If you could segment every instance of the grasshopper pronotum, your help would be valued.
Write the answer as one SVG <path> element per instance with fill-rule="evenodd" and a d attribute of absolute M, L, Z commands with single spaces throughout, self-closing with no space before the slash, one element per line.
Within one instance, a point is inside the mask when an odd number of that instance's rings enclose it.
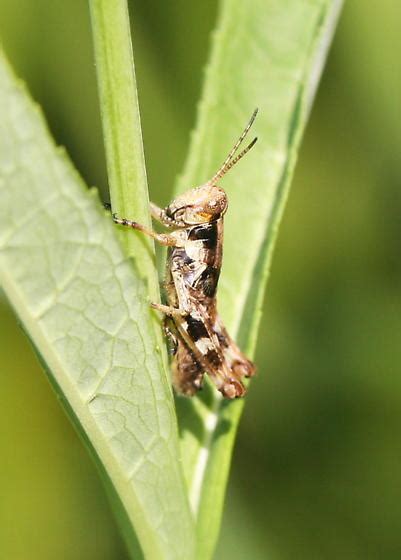
<path fill-rule="evenodd" d="M 193 396 L 202 386 L 204 372 L 208 373 L 219 391 L 227 398 L 242 397 L 246 391 L 241 379 L 255 374 L 255 368 L 229 336 L 216 310 L 216 291 L 222 263 L 223 217 L 229 205 L 225 191 L 215 183 L 255 145 L 256 138 L 239 154 L 234 156 L 251 127 L 257 113 L 256 109 L 245 129 L 220 168 L 211 179 L 204 184 L 189 190 L 176 198 L 164 209 L 151 203 L 151 216 L 163 225 L 174 230 L 167 234 L 159 234 L 136 222 L 112 214 L 115 222 L 141 231 L 169 248 L 167 260 L 167 270 L 165 283 L 168 305 L 150 304 L 166 315 L 166 330 L 175 342 L 173 365 L 173 385 L 178 392 Z"/>

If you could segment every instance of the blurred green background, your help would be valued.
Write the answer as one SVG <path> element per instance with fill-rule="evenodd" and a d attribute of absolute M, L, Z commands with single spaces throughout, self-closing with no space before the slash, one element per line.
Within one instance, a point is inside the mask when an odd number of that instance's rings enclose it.
<path fill-rule="evenodd" d="M 250 389 L 236 447 L 220 544 L 215 557 L 219 559 L 316 560 L 401 559 L 401 245 L 401 170 L 399 153 L 401 142 L 401 81 L 400 40 L 401 2 L 385 0 L 379 3 L 354 0 L 346 4 L 301 151 L 290 199 L 281 228 L 266 299 L 257 357 L 259 374 Z M 96 471 L 58 403 L 14 315 L 2 297 L 0 304 L 1 365 L 0 558 L 12 560 L 127 560 L 126 555 Z M 105 170 L 87 4 L 84 0 L 0 0 L 0 37 L 12 64 L 43 108 L 57 142 L 64 145 L 88 184 L 98 186 L 107 200 Z M 131 1 L 137 71 L 151 197 L 162 204 L 168 202 L 175 178 L 182 166 L 195 113 L 217 7 L 216 1 L 163 3 L 159 0 Z"/>

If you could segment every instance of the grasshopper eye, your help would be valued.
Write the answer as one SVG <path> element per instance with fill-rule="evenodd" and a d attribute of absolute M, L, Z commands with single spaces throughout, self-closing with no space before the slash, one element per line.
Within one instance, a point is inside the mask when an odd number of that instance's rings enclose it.
<path fill-rule="evenodd" d="M 228 201 L 225 192 L 221 189 L 216 188 L 216 192 L 214 197 L 207 201 L 205 205 L 205 212 L 207 212 L 211 215 L 220 215 L 224 214 L 227 209 L 228 205 Z"/>

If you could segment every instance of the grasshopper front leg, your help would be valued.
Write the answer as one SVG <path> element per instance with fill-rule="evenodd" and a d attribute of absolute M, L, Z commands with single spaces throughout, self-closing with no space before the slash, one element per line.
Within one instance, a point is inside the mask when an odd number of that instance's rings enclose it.
<path fill-rule="evenodd" d="M 120 218 L 114 213 L 112 216 L 114 222 L 117 224 L 133 228 L 146 234 L 154 239 L 162 245 L 167 246 L 178 246 L 177 238 L 170 234 L 159 234 L 155 232 L 149 228 L 137 222 L 129 220 L 125 218 Z"/>
<path fill-rule="evenodd" d="M 114 213 L 112 216 L 115 223 L 138 230 L 151 237 L 164 246 L 171 246 L 175 247 L 183 245 L 179 238 L 174 234 L 159 234 L 147 227 L 134 221 L 129 220 L 125 218 L 120 218 Z M 187 305 L 183 306 L 186 308 L 177 308 L 156 303 L 152 303 L 151 306 L 172 318 L 179 316 L 179 317 L 188 314 Z"/>

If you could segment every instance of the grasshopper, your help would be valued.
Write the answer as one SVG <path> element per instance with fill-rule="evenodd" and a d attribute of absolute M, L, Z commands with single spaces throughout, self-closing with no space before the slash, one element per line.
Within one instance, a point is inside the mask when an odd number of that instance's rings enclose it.
<path fill-rule="evenodd" d="M 216 303 L 216 293 L 222 262 L 223 234 L 223 218 L 228 206 L 227 196 L 224 190 L 216 184 L 255 144 L 257 137 L 241 152 L 234 156 L 252 125 L 257 113 L 256 109 L 245 129 L 220 168 L 209 181 L 184 193 L 176 198 L 165 208 L 160 208 L 151 202 L 150 208 L 152 217 L 164 226 L 174 230 L 170 233 L 158 233 L 134 221 L 113 215 L 114 222 L 141 231 L 168 248 L 165 285 L 168 305 L 152 303 L 151 306 L 166 315 L 165 326 L 166 334 L 174 341 L 173 384 L 177 392 L 191 396 L 201 389 L 205 371 L 209 374 L 215 385 L 224 397 L 231 399 L 244 396 L 246 392 L 242 379 L 254 375 L 255 369 L 253 363 L 243 354 L 227 332 L 217 312 Z"/>

